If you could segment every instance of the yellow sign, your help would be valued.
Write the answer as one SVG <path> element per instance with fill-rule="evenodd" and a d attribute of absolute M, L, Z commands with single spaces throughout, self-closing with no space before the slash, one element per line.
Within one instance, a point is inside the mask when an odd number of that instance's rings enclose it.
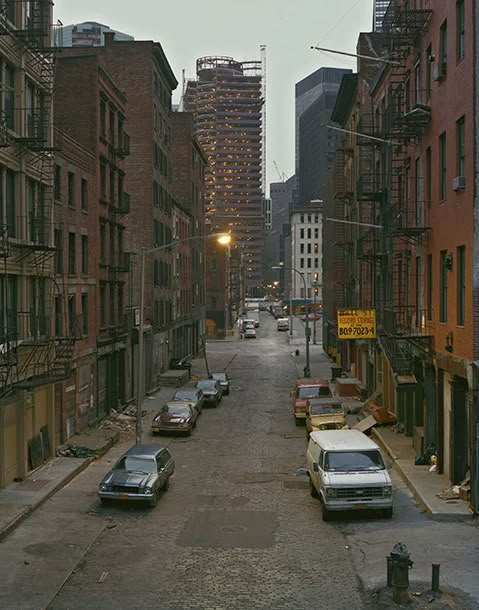
<path fill-rule="evenodd" d="M 338 339 L 371 339 L 376 338 L 376 314 L 375 309 L 338 309 L 337 315 Z"/>

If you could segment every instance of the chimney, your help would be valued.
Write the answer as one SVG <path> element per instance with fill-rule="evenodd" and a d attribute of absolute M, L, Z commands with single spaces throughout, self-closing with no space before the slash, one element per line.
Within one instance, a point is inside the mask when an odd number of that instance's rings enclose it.
<path fill-rule="evenodd" d="M 115 34 L 115 32 L 111 31 L 106 31 L 103 33 L 104 39 L 104 46 L 108 46 L 114 42 Z"/>

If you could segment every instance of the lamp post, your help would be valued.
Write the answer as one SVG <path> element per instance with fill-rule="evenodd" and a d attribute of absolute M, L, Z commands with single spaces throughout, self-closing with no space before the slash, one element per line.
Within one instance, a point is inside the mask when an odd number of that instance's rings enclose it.
<path fill-rule="evenodd" d="M 305 325 L 306 345 L 306 362 L 304 370 L 304 377 L 308 378 L 311 377 L 310 364 L 309 342 L 310 338 L 309 327 L 309 316 L 307 296 L 306 280 L 304 274 L 295 268 L 293 267 L 284 267 L 283 265 L 271 266 L 271 270 L 290 270 L 300 275 L 302 279 L 304 288 L 304 301 L 306 321 Z"/>
<path fill-rule="evenodd" d="M 216 237 L 218 242 L 222 245 L 228 245 L 231 240 L 231 236 L 226 233 L 213 233 L 205 236 L 193 236 L 180 240 L 176 240 L 163 245 L 148 249 L 144 249 L 140 251 L 140 293 L 139 316 L 138 359 L 137 378 L 138 376 L 137 391 L 137 411 L 136 434 L 136 445 L 141 444 L 142 430 L 142 404 L 144 392 L 143 388 L 144 374 L 143 376 L 144 356 L 144 302 L 145 280 L 145 256 L 149 255 L 179 244 L 198 239 L 207 239 Z"/>
<path fill-rule="evenodd" d="M 316 296 L 317 284 L 315 280 L 313 283 L 313 344 L 316 345 Z"/>

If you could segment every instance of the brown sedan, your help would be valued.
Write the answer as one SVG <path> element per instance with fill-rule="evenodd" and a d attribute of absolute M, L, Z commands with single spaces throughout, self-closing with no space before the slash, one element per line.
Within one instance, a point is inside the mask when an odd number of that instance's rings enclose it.
<path fill-rule="evenodd" d="M 153 434 L 157 434 L 161 432 L 180 432 L 191 435 L 192 430 L 196 425 L 198 413 L 190 402 L 173 401 L 165 404 L 157 415 L 153 418 L 151 430 Z"/>

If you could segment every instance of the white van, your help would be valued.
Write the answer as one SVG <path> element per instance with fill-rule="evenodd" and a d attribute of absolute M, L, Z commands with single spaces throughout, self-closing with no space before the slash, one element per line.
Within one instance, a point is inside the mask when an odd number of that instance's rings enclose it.
<path fill-rule="evenodd" d="M 381 509 L 386 517 L 392 517 L 392 483 L 381 454 L 378 445 L 358 430 L 328 430 L 324 431 L 313 431 L 310 436 L 306 457 L 311 496 L 319 498 L 322 504 L 323 521 L 329 520 L 333 512 L 350 510 L 371 509 Z"/>
<path fill-rule="evenodd" d="M 288 331 L 289 329 L 289 319 L 287 318 L 279 318 L 277 321 L 277 330 L 280 331 Z"/>

